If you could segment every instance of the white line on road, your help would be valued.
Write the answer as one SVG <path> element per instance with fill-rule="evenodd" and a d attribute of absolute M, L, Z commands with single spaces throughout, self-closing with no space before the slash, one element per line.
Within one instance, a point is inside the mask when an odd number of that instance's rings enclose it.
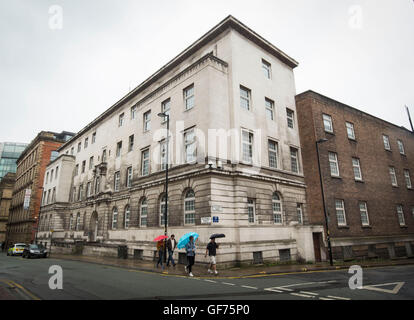
<path fill-rule="evenodd" d="M 304 291 L 300 291 L 300 293 L 311 295 L 315 295 L 315 296 L 319 294 L 311 292 Z"/>
<path fill-rule="evenodd" d="M 352 300 L 349 298 L 339 297 L 335 296 L 326 296 L 329 298 L 341 300 Z"/>
<path fill-rule="evenodd" d="M 255 287 L 247 286 L 242 285 L 241 287 L 250 289 L 254 289 L 256 290 L 259 288 Z"/>
<path fill-rule="evenodd" d="M 204 281 L 214 283 L 218 283 L 216 281 L 212 280 L 206 280 L 208 279 L 204 280 Z"/>
<path fill-rule="evenodd" d="M 234 286 L 236 285 L 232 283 L 222 282 L 222 284 Z"/>
<path fill-rule="evenodd" d="M 273 292 L 282 293 L 283 291 L 275 289 L 278 287 L 274 287 L 276 288 L 265 288 L 264 291 L 269 291 Z"/>
<path fill-rule="evenodd" d="M 318 298 L 321 300 L 336 300 L 334 299 L 321 297 Z"/>
<path fill-rule="evenodd" d="M 308 295 L 297 293 L 290 293 L 290 295 L 298 296 L 302 297 L 311 298 L 315 298 L 315 296 Z"/>

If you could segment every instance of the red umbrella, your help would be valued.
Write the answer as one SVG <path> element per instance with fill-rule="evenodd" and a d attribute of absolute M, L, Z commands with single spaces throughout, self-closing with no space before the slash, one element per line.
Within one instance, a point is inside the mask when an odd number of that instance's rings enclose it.
<path fill-rule="evenodd" d="M 168 236 L 162 235 L 157 237 L 152 241 L 157 242 L 168 238 Z"/>

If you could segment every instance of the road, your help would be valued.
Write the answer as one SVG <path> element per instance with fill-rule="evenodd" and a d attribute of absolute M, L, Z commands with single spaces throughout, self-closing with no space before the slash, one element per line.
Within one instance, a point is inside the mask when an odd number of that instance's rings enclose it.
<path fill-rule="evenodd" d="M 0 299 L 55 300 L 98 300 L 117 299 L 128 300 L 132 299 L 171 300 L 263 300 L 414 300 L 414 265 L 371 268 L 363 270 L 363 289 L 350 290 L 348 282 L 352 274 L 348 274 L 347 270 L 324 271 L 290 274 L 261 275 L 248 277 L 210 278 L 192 278 L 126 269 L 84 262 L 54 259 L 23 259 L 19 257 L 8 257 L 0 252 Z M 49 267 L 53 265 L 59 265 L 63 271 L 63 289 L 50 290 L 49 285 L 50 274 Z"/>

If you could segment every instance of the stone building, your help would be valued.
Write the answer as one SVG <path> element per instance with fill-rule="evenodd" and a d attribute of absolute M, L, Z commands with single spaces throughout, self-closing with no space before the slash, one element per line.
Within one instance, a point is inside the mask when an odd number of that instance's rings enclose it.
<path fill-rule="evenodd" d="M 6 227 L 8 219 L 10 205 L 12 198 L 13 187 L 15 182 L 15 177 L 16 177 L 15 173 L 7 173 L 0 182 L 0 243 L 5 242 L 6 238 Z"/>
<path fill-rule="evenodd" d="M 414 172 L 414 134 L 410 131 L 312 91 L 307 91 L 296 96 L 304 171 L 307 188 L 308 218 L 310 223 L 320 224 L 325 222 L 317 158 L 316 141 L 323 139 L 329 140 L 319 144 L 321 169 L 326 205 L 329 216 L 329 228 L 335 259 L 351 259 L 357 257 L 387 257 L 412 256 L 414 236 L 414 189 L 412 179 Z"/>
<path fill-rule="evenodd" d="M 16 180 L 14 186 L 12 199 L 10 207 L 7 229 L 7 237 L 6 241 L 8 245 L 19 242 L 22 243 L 29 243 L 35 240 L 35 232 L 39 215 L 42 193 L 43 183 L 46 166 L 53 158 L 57 156 L 57 150 L 62 144 L 70 139 L 75 134 L 67 132 L 58 133 L 42 131 L 36 137 L 26 148 L 17 160 Z"/>
<path fill-rule="evenodd" d="M 82 243 L 83 254 L 117 255 L 118 245 L 127 246 L 129 256 L 152 260 L 155 248 L 153 238 L 164 233 L 163 209 L 165 204 L 166 132 L 166 118 L 157 116 L 161 111 L 170 115 L 168 210 L 168 234 L 175 234 L 178 239 L 190 230 L 199 233 L 198 245 L 203 251 L 212 233 L 225 233 L 226 237 L 218 254 L 218 263 L 225 264 L 260 262 L 266 260 L 314 259 L 313 233 L 322 234 L 323 226 L 309 225 L 295 101 L 295 87 L 293 69 L 297 66 L 297 62 L 237 20 L 229 16 L 79 132 L 68 142 L 59 148 L 59 157 L 47 166 L 38 240 L 43 243 L 57 245 L 53 250 L 72 250 L 76 242 Z M 58 166 L 62 177 L 49 181 Z M 181 259 L 183 251 L 179 251 L 176 256 Z"/>

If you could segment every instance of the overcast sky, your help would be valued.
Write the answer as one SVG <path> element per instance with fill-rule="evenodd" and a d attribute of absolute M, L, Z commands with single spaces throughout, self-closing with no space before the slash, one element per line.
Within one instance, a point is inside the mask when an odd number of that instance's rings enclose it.
<path fill-rule="evenodd" d="M 53 0 L 0 0 L 0 141 L 30 142 L 40 130 L 77 132 L 182 51 L 230 14 L 238 19 L 300 63 L 295 72 L 297 93 L 311 89 L 388 121 L 409 128 L 409 124 L 404 105 L 408 105 L 414 118 L 414 0 L 337 0 L 253 0 L 246 1 L 236 0 L 153 0 L 149 1 L 133 0 Z M 53 5 L 61 6 L 63 19 L 60 24 L 59 13 Z"/>

